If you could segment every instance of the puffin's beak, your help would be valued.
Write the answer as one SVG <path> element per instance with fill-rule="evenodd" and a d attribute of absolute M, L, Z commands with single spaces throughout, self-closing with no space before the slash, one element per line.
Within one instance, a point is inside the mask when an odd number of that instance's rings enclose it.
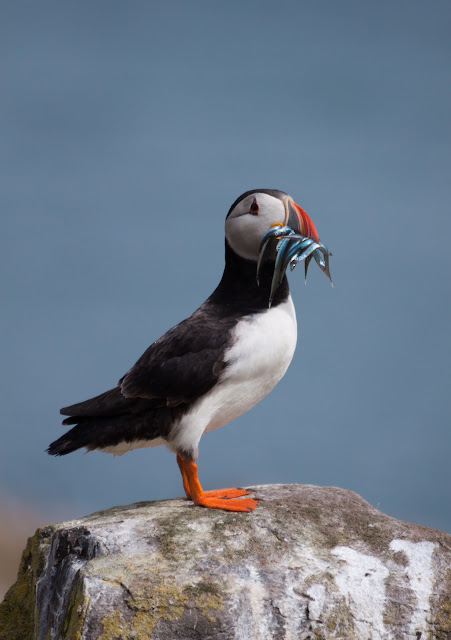
<path fill-rule="evenodd" d="M 257 281 L 259 285 L 259 275 L 264 260 L 275 250 L 276 257 L 269 300 L 270 307 L 275 293 L 282 280 L 288 265 L 293 270 L 298 262 L 304 261 L 306 279 L 309 263 L 313 257 L 319 267 L 332 282 L 329 267 L 329 258 L 331 254 L 325 245 L 320 242 L 316 228 L 307 213 L 288 196 L 283 199 L 285 214 L 284 223 L 275 223 L 263 238 L 257 265 Z"/>
<path fill-rule="evenodd" d="M 295 232 L 313 240 L 317 243 L 319 243 L 319 237 L 316 229 L 310 217 L 291 197 L 288 196 L 284 198 L 283 202 L 285 210 L 285 215 L 284 226 L 288 226 Z"/>

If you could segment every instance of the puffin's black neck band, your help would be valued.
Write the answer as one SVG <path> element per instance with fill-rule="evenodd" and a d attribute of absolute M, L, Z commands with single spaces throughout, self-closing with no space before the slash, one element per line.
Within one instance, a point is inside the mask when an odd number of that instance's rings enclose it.
<path fill-rule="evenodd" d="M 274 262 L 268 261 L 263 265 L 260 276 L 260 286 L 256 281 L 256 262 L 242 258 L 234 253 L 226 239 L 225 244 L 225 269 L 220 283 L 210 298 L 210 302 L 222 305 L 234 310 L 241 311 L 243 314 L 261 312 L 268 309 L 271 284 L 274 268 Z M 275 307 L 287 300 L 289 293 L 289 286 L 285 275 L 276 292 L 271 307 Z"/>

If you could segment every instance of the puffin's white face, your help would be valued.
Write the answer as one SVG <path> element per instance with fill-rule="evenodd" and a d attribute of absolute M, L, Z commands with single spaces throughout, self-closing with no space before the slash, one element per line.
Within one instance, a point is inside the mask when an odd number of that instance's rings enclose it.
<path fill-rule="evenodd" d="M 318 234 L 312 221 L 306 212 L 289 196 L 281 191 L 273 190 L 269 193 L 256 191 L 250 193 L 236 204 L 229 213 L 225 223 L 225 234 L 230 246 L 236 254 L 245 259 L 257 261 L 263 237 L 275 224 L 288 225 L 296 232 L 314 240 L 315 242 L 319 241 Z"/>
<path fill-rule="evenodd" d="M 259 254 L 261 242 L 263 237 L 273 224 L 277 223 L 286 224 L 286 210 L 283 200 L 269 194 L 256 192 L 251 194 L 242 200 L 232 209 L 225 222 L 225 234 L 231 248 L 241 257 L 250 260 L 257 261 Z"/>

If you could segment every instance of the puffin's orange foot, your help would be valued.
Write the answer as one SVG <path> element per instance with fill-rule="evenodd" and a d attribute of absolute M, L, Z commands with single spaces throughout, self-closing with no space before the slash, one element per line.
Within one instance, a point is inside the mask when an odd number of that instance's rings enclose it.
<path fill-rule="evenodd" d="M 209 492 L 204 492 L 193 500 L 194 504 L 208 508 L 219 509 L 237 512 L 250 512 L 254 510 L 259 501 L 251 498 L 235 499 L 227 499 L 209 496 Z"/>
<path fill-rule="evenodd" d="M 232 498 L 236 498 L 242 496 L 249 495 L 251 493 L 242 488 L 223 488 L 225 489 L 220 489 L 204 491 L 203 495 L 207 497 L 214 497 L 224 499 Z"/>

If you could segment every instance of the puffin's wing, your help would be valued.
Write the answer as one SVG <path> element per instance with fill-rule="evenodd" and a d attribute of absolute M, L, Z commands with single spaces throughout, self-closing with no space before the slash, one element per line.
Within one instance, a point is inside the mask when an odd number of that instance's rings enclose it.
<path fill-rule="evenodd" d="M 172 328 L 158 340 L 150 346 L 136 363 L 119 381 L 122 394 L 127 398 L 165 399 L 166 406 L 173 406 L 191 401 L 202 395 L 214 386 L 225 366 L 223 355 L 230 335 L 229 328 L 200 310 L 189 318 Z"/>

